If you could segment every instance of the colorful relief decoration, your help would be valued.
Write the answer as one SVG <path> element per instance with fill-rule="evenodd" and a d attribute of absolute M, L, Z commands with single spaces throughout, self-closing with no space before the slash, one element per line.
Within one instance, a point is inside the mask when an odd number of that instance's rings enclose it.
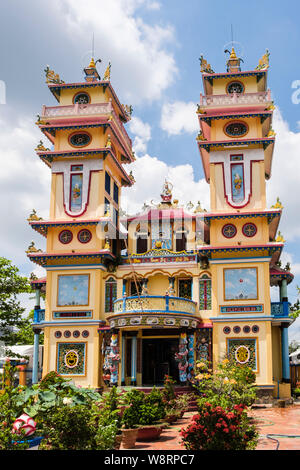
<path fill-rule="evenodd" d="M 207 275 L 203 275 L 199 280 L 199 310 L 211 310 L 212 308 L 211 299 L 212 301 L 211 294 L 211 280 Z"/>
<path fill-rule="evenodd" d="M 82 207 L 82 189 L 83 179 L 83 175 L 82 173 L 80 174 L 72 174 L 71 176 L 71 180 L 70 209 L 71 212 L 80 212 Z"/>
<path fill-rule="evenodd" d="M 222 314 L 235 313 L 263 313 L 264 309 L 263 305 L 259 303 L 259 305 L 235 306 L 220 306 L 220 313 Z"/>
<path fill-rule="evenodd" d="M 188 334 L 188 368 L 189 374 L 194 368 L 194 350 L 195 344 L 194 337 L 194 333 L 190 334 Z"/>
<path fill-rule="evenodd" d="M 231 165 L 231 179 L 232 197 L 232 201 L 237 204 L 238 204 L 244 201 L 245 197 L 244 175 L 244 167 L 242 163 L 239 164 L 235 163 Z"/>
<path fill-rule="evenodd" d="M 57 311 L 53 312 L 53 317 L 54 319 L 61 318 L 92 318 L 93 316 L 93 312 L 89 310 L 90 311 L 60 311 L 62 312 Z"/>
<path fill-rule="evenodd" d="M 81 275 L 60 275 L 58 278 L 58 306 L 88 305 L 89 301 L 89 275 L 79 274 Z"/>
<path fill-rule="evenodd" d="M 228 339 L 228 353 L 229 357 L 239 364 L 249 366 L 254 371 L 258 370 L 257 360 L 257 356 L 256 339 Z"/>
<path fill-rule="evenodd" d="M 109 365 L 109 369 L 111 374 L 110 383 L 113 385 L 117 385 L 118 381 L 118 365 L 120 361 L 119 347 L 118 344 L 118 334 L 112 334 L 111 337 L 110 348 L 110 352 L 108 356 Z"/>
<path fill-rule="evenodd" d="M 171 250 L 172 248 L 172 234 L 171 225 L 170 223 L 166 223 L 160 224 L 160 222 L 158 221 L 152 221 L 151 228 L 152 248 L 155 249 L 162 249 Z"/>
<path fill-rule="evenodd" d="M 179 297 L 182 298 L 191 299 L 192 297 L 192 280 L 190 279 L 179 279 Z"/>
<path fill-rule="evenodd" d="M 197 328 L 198 320 L 190 316 L 186 315 L 183 316 L 154 314 L 152 315 L 143 314 L 134 316 L 124 315 L 120 316 L 115 314 L 113 318 L 111 316 L 109 319 L 109 323 L 111 328 L 119 328 L 131 326 L 146 326 L 153 325 L 158 326 L 163 328 L 172 326 L 179 328 Z"/>
<path fill-rule="evenodd" d="M 57 373 L 64 375 L 85 375 L 86 353 L 86 343 L 58 343 L 57 362 Z"/>
<path fill-rule="evenodd" d="M 257 268 L 234 268 L 230 269 L 224 269 L 224 296 L 225 300 L 256 300 L 258 297 L 257 272 Z"/>
<path fill-rule="evenodd" d="M 212 359 L 211 355 L 212 339 L 212 329 L 210 328 L 201 328 L 196 330 L 196 360 L 205 362 L 209 364 L 210 363 Z"/>
<path fill-rule="evenodd" d="M 187 334 L 184 332 L 180 334 L 179 345 L 179 352 L 175 354 L 175 359 L 178 363 L 179 377 L 180 382 L 186 383 L 187 379 L 187 371 L 189 364 L 187 358 L 187 357 L 189 353 L 187 344 L 188 346 Z"/>

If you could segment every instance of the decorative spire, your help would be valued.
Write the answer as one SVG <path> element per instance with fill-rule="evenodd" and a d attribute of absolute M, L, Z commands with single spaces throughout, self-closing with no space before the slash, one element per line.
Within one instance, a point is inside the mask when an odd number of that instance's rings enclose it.
<path fill-rule="evenodd" d="M 256 70 L 267 70 L 269 67 L 269 61 L 270 53 L 268 49 L 267 48 L 265 53 L 259 61 L 259 63 L 257 67 L 256 66 Z"/>
<path fill-rule="evenodd" d="M 229 58 L 227 62 L 227 72 L 231 72 L 232 73 L 241 71 L 240 63 L 242 62 L 242 59 L 238 57 L 237 56 L 234 47 L 232 46 L 231 52 L 227 49 L 223 52 L 231 54 L 230 55 Z"/>
<path fill-rule="evenodd" d="M 111 64 L 110 61 L 105 71 L 103 78 L 104 81 L 110 81 L 111 68 Z"/>
<path fill-rule="evenodd" d="M 100 76 L 97 70 L 96 66 L 97 62 L 101 62 L 101 59 L 99 59 L 95 61 L 93 57 L 92 56 L 89 66 L 84 69 L 85 75 L 85 79 L 87 82 L 91 82 L 95 81 L 100 80 Z"/>

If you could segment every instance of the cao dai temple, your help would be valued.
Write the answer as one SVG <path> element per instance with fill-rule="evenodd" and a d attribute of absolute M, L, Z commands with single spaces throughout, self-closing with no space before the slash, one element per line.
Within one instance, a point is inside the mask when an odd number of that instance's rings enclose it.
<path fill-rule="evenodd" d="M 266 180 L 270 179 L 275 136 L 272 126 L 273 103 L 267 85 L 269 54 L 264 55 L 255 70 L 241 71 L 240 60 L 232 48 L 226 72 L 215 73 L 204 58 L 200 58 L 203 87 L 198 112 L 200 131 L 196 140 L 210 196 L 210 212 L 204 210 L 200 204 L 184 208 L 173 198 L 171 182 L 165 181 L 158 204 L 143 207 L 142 212 L 132 216 L 124 215 L 121 209 L 122 188 L 132 186 L 135 182 L 129 165 L 135 160 L 131 141 L 124 127 L 131 117 L 131 108 L 121 104 L 110 80 L 110 63 L 101 79 L 93 59 L 84 71 L 85 82 L 65 83 L 49 68 L 45 69 L 47 85 L 57 103 L 50 107 L 44 106 L 36 124 L 52 146 L 49 150 L 41 141 L 36 150 L 38 157 L 48 166 L 52 176 L 49 220 L 40 219 L 34 210 L 28 220 L 32 228 L 47 239 L 45 253 L 31 244 L 27 251 L 30 260 L 46 269 L 47 278 L 31 280 L 37 294 L 33 328 L 37 345 L 39 332 L 44 331 L 43 374 L 53 371 L 70 378 L 79 386 L 103 387 L 105 378 L 112 385 L 148 386 L 162 383 L 166 374 L 170 375 L 180 384 L 185 384 L 197 360 L 207 360 L 214 366 L 228 354 L 239 363 L 249 365 L 256 374 L 256 383 L 262 396 L 289 396 L 288 328 L 290 323 L 287 287 L 294 275 L 278 266 L 284 242 L 278 229 L 282 208 L 279 198 L 273 207 L 266 208 Z M 278 286 L 278 302 L 271 302 L 270 286 Z M 45 311 L 40 308 L 40 291 L 46 290 Z"/>

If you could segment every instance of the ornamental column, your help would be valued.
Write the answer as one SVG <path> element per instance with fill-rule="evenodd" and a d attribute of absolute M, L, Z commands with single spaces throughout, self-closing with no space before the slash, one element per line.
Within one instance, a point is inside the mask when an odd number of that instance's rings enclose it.
<path fill-rule="evenodd" d="M 136 386 L 136 380 L 137 360 L 137 336 L 134 336 L 130 339 L 132 340 L 131 343 L 131 385 Z"/>
<path fill-rule="evenodd" d="M 33 328 L 34 334 L 34 342 L 33 359 L 32 380 L 32 384 L 34 384 L 38 383 L 38 379 L 39 359 L 39 334 L 41 333 L 41 329 Z M 40 300 L 41 288 L 36 288 L 35 293 L 36 303 L 34 311 L 34 321 L 36 321 L 36 317 L 38 314 L 38 310 L 40 310 Z"/>

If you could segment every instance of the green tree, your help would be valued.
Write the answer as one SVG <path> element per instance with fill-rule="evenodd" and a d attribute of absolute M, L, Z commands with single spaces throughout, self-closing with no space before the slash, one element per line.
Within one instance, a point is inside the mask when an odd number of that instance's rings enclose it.
<path fill-rule="evenodd" d="M 16 332 L 15 339 L 15 344 L 18 345 L 33 345 L 34 343 L 34 333 L 32 328 L 32 324 L 34 319 L 34 310 L 31 310 L 26 318 L 24 318 L 24 322 L 23 323 Z M 39 344 L 44 344 L 44 334 L 43 332 L 39 334 Z"/>
<path fill-rule="evenodd" d="M 6 258 L 0 257 L 0 326 L 1 340 L 7 345 L 15 345 L 18 334 L 18 330 L 22 328 L 27 324 L 28 320 L 22 317 L 26 309 L 22 308 L 17 296 L 23 293 L 28 293 L 32 292 L 29 282 L 27 278 L 19 274 L 19 270 L 16 266 L 12 265 L 12 262 Z"/>

